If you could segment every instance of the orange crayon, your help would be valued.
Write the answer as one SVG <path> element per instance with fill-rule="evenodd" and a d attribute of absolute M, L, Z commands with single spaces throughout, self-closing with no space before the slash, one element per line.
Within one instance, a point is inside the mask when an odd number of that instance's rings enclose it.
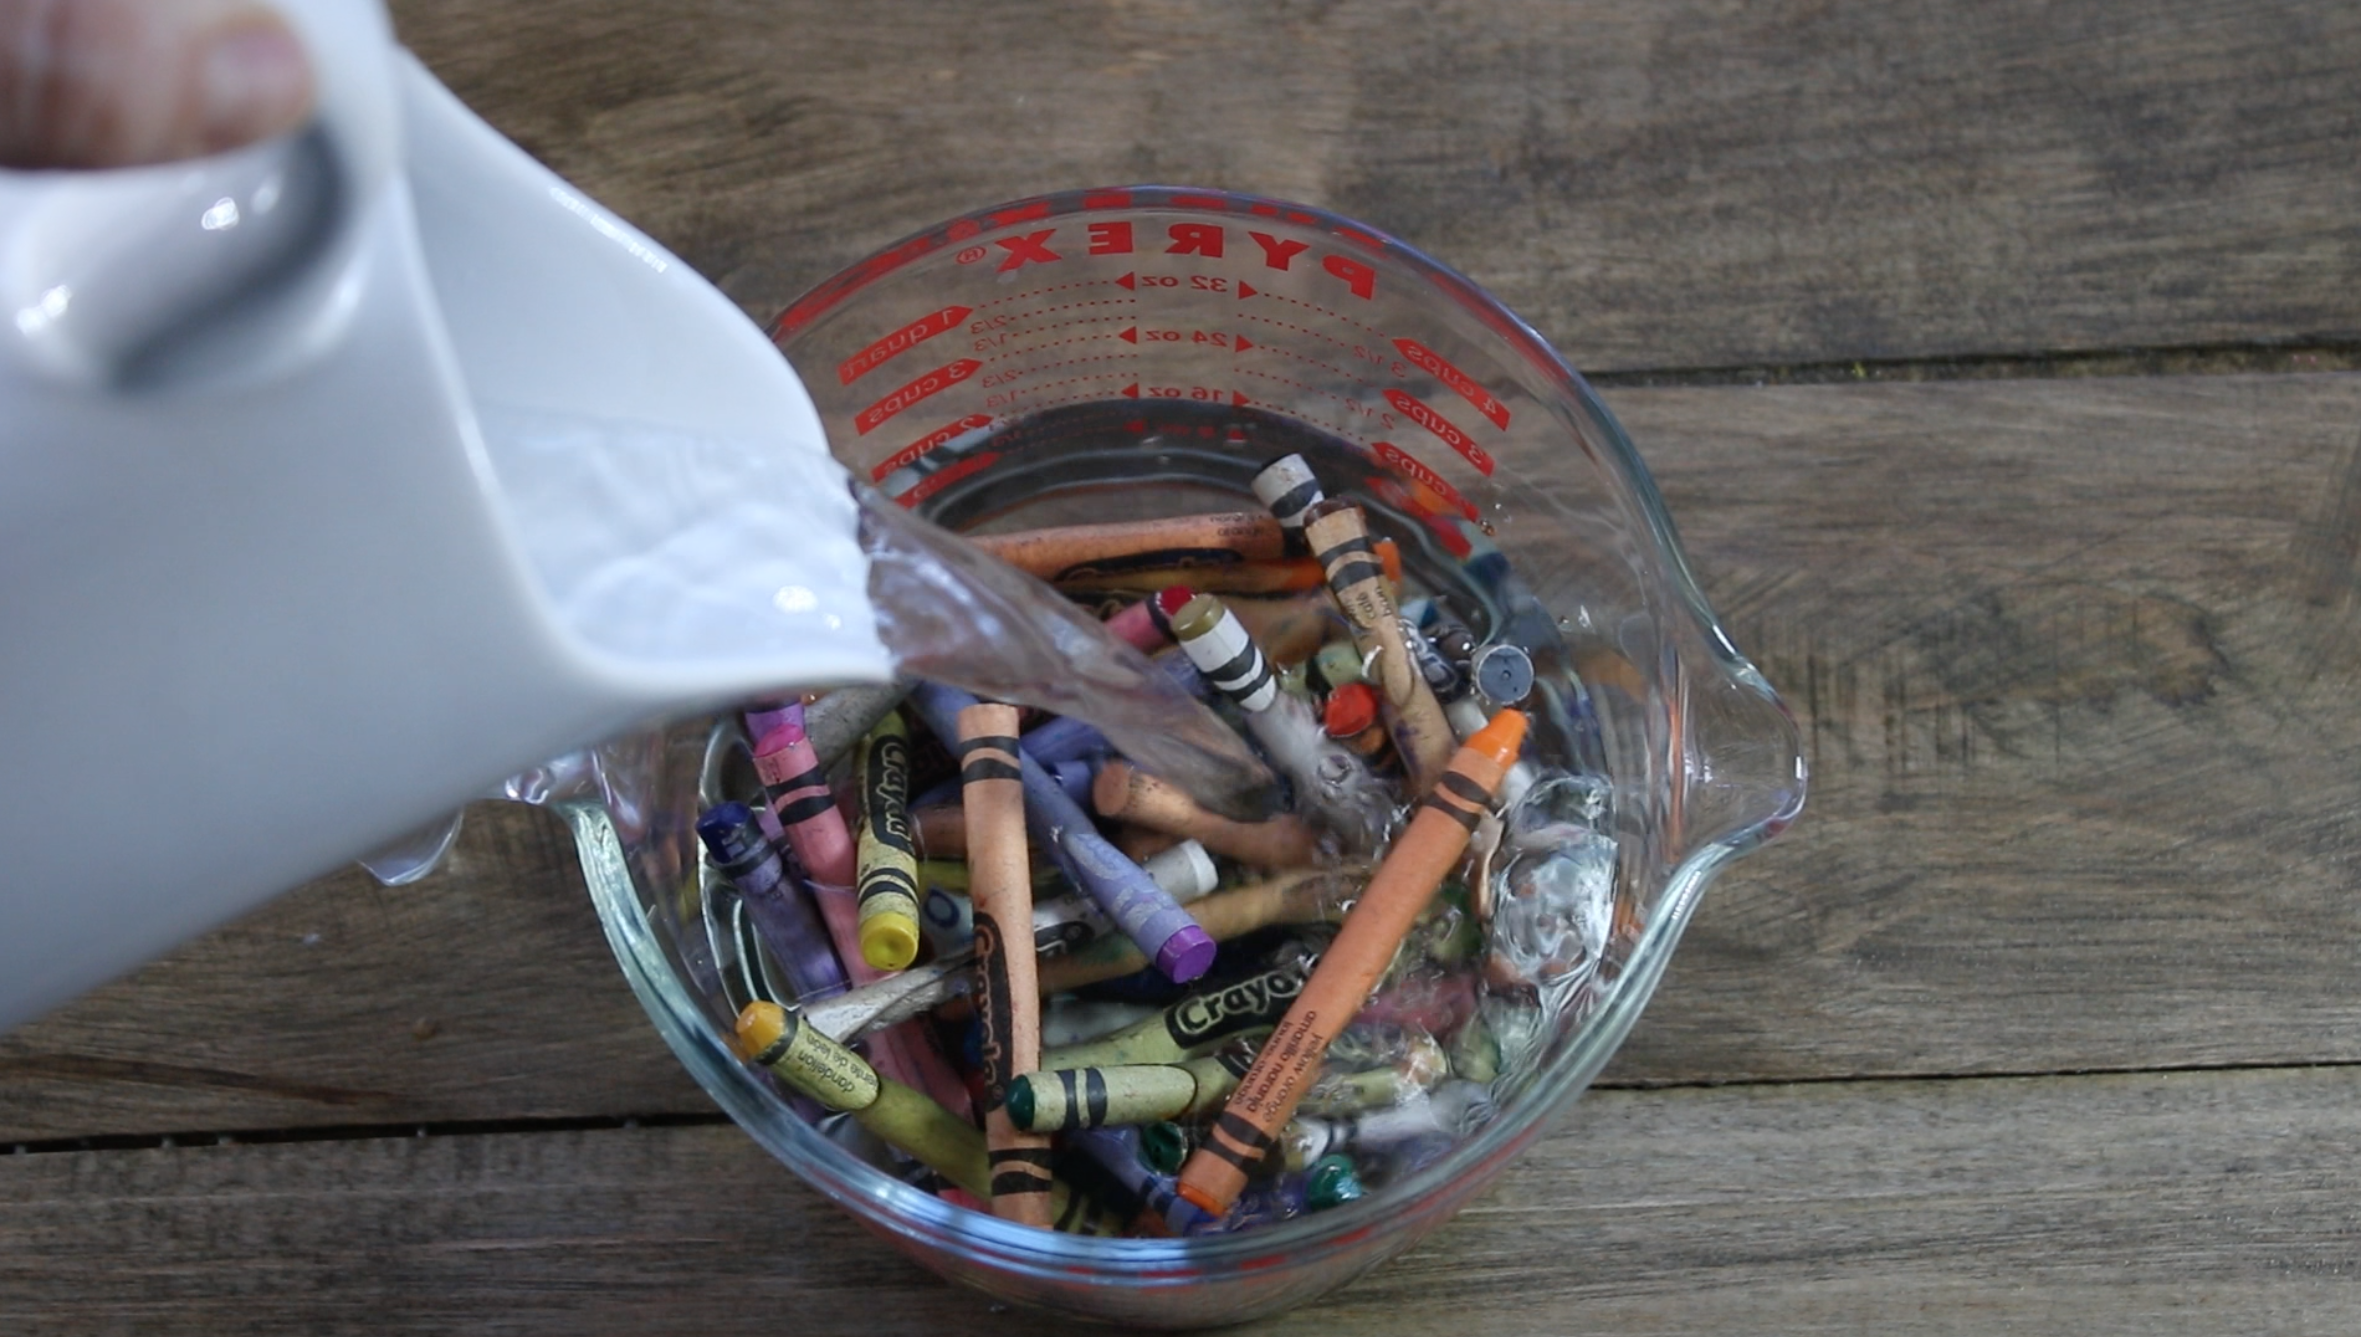
<path fill-rule="evenodd" d="M 1075 577 L 1118 574 L 1145 569 L 1216 567 L 1280 558 L 1286 552 L 1280 523 L 1268 514 L 1236 512 L 1185 516 L 1149 521 L 1069 526 L 997 534 L 969 535 L 970 542 L 1004 561 L 1042 579 L 1056 582 Z"/>
<path fill-rule="evenodd" d="M 1184 1165 L 1176 1189 L 1182 1197 L 1218 1218 L 1226 1214 L 1247 1182 L 1248 1171 L 1270 1151 L 1317 1076 L 1327 1048 L 1365 1003 L 1422 910 L 1461 857 L 1497 786 L 1521 748 L 1527 722 L 1523 713 L 1506 708 L 1458 750 L 1349 913 L 1337 935 L 1232 1094 L 1203 1144 Z"/>
<path fill-rule="evenodd" d="M 1018 711 L 1013 706 L 985 703 L 962 708 L 957 720 L 976 964 L 973 996 L 981 1032 L 992 1210 L 1002 1218 L 1043 1227 L 1051 1225 L 1050 1139 L 1017 1130 L 1004 1107 L 1008 1085 L 1017 1076 L 1037 1069 L 1040 1045 L 1038 980 L 1032 943 L 1032 904 L 1021 772 L 1017 753 Z"/>
<path fill-rule="evenodd" d="M 1320 861 L 1317 833 L 1299 818 L 1287 814 L 1259 822 L 1239 822 L 1206 810 L 1180 789 L 1112 758 L 1103 764 L 1093 784 L 1092 801 L 1101 815 L 1134 823 L 1184 838 L 1195 839 L 1211 851 L 1254 865 L 1272 868 L 1309 867 Z"/>
<path fill-rule="evenodd" d="M 1415 793 L 1426 794 L 1451 759 L 1454 738 L 1441 706 L 1411 654 L 1395 598 L 1382 576 L 1381 563 L 1373 559 L 1364 513 L 1354 504 L 1330 501 L 1311 509 L 1305 533 L 1326 572 L 1328 586 L 1351 624 L 1356 644 L 1373 659 L 1371 683 L 1379 689 L 1380 704 Z"/>
<path fill-rule="evenodd" d="M 1227 605 L 1274 666 L 1290 666 L 1307 660 L 1337 632 L 1336 611 L 1329 595 L 1317 589 L 1297 595 L 1274 598 L 1241 597 L 1227 600 Z"/>

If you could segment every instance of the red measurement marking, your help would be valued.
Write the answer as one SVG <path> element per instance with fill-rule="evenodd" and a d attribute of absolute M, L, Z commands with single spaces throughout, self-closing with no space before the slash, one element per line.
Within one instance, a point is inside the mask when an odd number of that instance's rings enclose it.
<path fill-rule="evenodd" d="M 1411 455 L 1386 441 L 1372 442 L 1372 448 L 1380 460 L 1423 488 L 1431 492 L 1471 521 L 1477 520 L 1479 514 L 1475 505 L 1467 500 L 1438 475 Z"/>
<path fill-rule="evenodd" d="M 967 433 L 989 426 L 993 420 L 990 415 L 978 413 L 965 416 L 932 432 L 872 468 L 872 482 L 882 482 L 887 476 L 909 465 L 930 452 Z"/>
<path fill-rule="evenodd" d="M 1442 439 L 1486 476 L 1493 474 L 1494 463 L 1486 452 L 1462 431 L 1425 403 L 1404 391 L 1389 388 L 1384 392 L 1387 399 L 1398 411 Z"/>
<path fill-rule="evenodd" d="M 929 372 L 890 393 L 859 413 L 855 419 L 857 434 L 864 435 L 902 411 L 969 378 L 984 365 L 978 359 L 963 358 Z"/>
<path fill-rule="evenodd" d="M 1497 398 L 1454 365 L 1415 340 L 1397 337 L 1393 343 L 1407 360 L 1437 377 L 1472 405 L 1498 428 L 1505 430 L 1510 423 L 1510 411 Z"/>
<path fill-rule="evenodd" d="M 904 508 L 911 508 L 933 496 L 953 483 L 977 473 L 1001 459 L 999 452 L 982 452 L 953 464 L 921 480 L 894 499 Z"/>
<path fill-rule="evenodd" d="M 842 362 L 838 368 L 841 384 L 847 385 L 897 354 L 955 327 L 973 313 L 968 306 L 951 306 L 935 311 L 883 337 Z"/>
<path fill-rule="evenodd" d="M 1241 300 L 1257 295 L 1259 290 L 1254 289 L 1251 285 L 1241 281 L 1238 286 L 1238 294 Z"/>
<path fill-rule="evenodd" d="M 1132 193 L 1127 190 L 1086 192 L 1081 205 L 1086 209 L 1117 208 L 1129 208 L 1132 201 Z"/>
<path fill-rule="evenodd" d="M 1140 388 L 1138 382 L 1133 382 L 1125 387 L 1121 392 L 1124 397 L 1137 400 L 1140 396 Z"/>
<path fill-rule="evenodd" d="M 1170 197 L 1169 203 L 1175 207 L 1221 210 L 1226 208 L 1226 202 L 1222 197 L 1198 194 L 1176 193 Z"/>
<path fill-rule="evenodd" d="M 1257 346 L 1246 336 L 1241 334 L 1236 337 L 1235 347 L 1236 351 L 1245 351 Z"/>
<path fill-rule="evenodd" d="M 1009 272 L 1031 262 L 1050 263 L 1059 260 L 1061 256 L 1047 248 L 1046 242 L 1055 234 L 1055 227 L 1008 238 L 996 238 L 993 244 L 1009 252 L 997 268 L 997 272 Z"/>
<path fill-rule="evenodd" d="M 1128 272 L 1114 281 L 1120 286 L 1127 290 L 1136 290 L 1136 277 L 1134 273 Z"/>
<path fill-rule="evenodd" d="M 1138 343 L 1138 332 L 1136 326 L 1131 326 L 1120 332 L 1119 337 L 1125 341 L 1134 344 Z"/>

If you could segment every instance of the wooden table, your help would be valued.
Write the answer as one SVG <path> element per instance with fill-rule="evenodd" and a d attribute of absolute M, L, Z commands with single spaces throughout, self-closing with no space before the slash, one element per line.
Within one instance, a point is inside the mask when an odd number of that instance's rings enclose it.
<path fill-rule="evenodd" d="M 1599 1085 L 1499 1187 L 1421 1249 L 1317 1306 L 1260 1327 L 1274 1333 L 2354 1331 L 2361 1326 L 2361 672 L 2361 172 L 2361 10 L 2341 0 L 2108 6 L 1399 0 L 1029 0 L 1000 4 L 407 0 L 400 32 L 461 96 L 545 161 L 653 232 L 759 318 L 864 251 L 947 214 L 1043 189 L 1147 179 L 1230 187 L 1320 203 L 1386 228 L 1473 274 L 1592 374 L 1654 468 L 1712 599 L 1802 720 L 1815 782 L 1804 821 L 1714 886 L 1646 1019 Z M 403 890 L 332 876 L 0 1041 L 0 1331 L 1039 1332 L 887 1254 L 722 1120 L 648 1029 L 609 959 L 558 825 L 529 811 L 479 808 L 446 873 Z"/>

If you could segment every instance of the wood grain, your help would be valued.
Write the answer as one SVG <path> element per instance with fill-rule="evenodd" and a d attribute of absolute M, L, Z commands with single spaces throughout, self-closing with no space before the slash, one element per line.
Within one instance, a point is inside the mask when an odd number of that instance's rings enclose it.
<path fill-rule="evenodd" d="M 445 867 L 419 884 L 384 889 L 356 870 L 316 882 L 0 1040 L 0 1142 L 75 1137 L 711 1110 L 634 1001 L 600 932 L 562 823 L 514 804 L 475 807 Z"/>
<path fill-rule="evenodd" d="M 1714 604 L 1798 711 L 1815 777 L 1808 813 L 1786 842 L 1743 864 L 1710 894 L 1653 1007 L 1612 1071 L 1619 1080 L 1713 1080 L 1916 1072 L 2043 1071 L 2361 1058 L 2361 999 L 2350 986 L 2353 942 L 2361 940 L 2361 677 L 2352 546 L 2361 529 L 2361 377 L 2226 378 L 1628 394 L 1616 396 L 1694 550 Z"/>
<path fill-rule="evenodd" d="M 1886 1333 L 2349 1331 L 2360 1321 L 2361 1072 L 2350 1068 L 1593 1093 L 1492 1192 L 1419 1249 L 1319 1304 L 1246 1330 L 1271 1335 L 1379 1330 L 1400 1337 L 1645 1332 Z M 1041 1323 L 935 1281 L 863 1232 L 729 1127 L 359 1140 L 0 1157 L 0 1327 L 14 1334 L 103 1331 L 639 1333 L 1037 1333 Z"/>
<path fill-rule="evenodd" d="M 955 214 L 1034 192 L 1148 180 L 1239 189 L 1324 205 L 1392 231 L 1488 285 L 1589 371 L 2361 337 L 2361 176 L 2350 169 L 2361 126 L 2361 10 L 2337 1 L 2166 0 L 2130 20 L 2116 11 L 2024 0 L 1972 6 L 1805 0 L 1755 5 L 1379 0 L 1048 0 L 1020 5 L 713 0 L 654 7 L 617 0 L 400 0 L 401 37 L 493 124 L 681 254 L 760 320 L 869 249 Z"/>
<path fill-rule="evenodd" d="M 1657 999 L 1603 1080 L 1619 1084 L 2361 1061 L 2361 1001 L 2352 986 L 2352 942 L 2361 941 L 2361 654 L 2354 568 L 2361 537 L 2361 376 L 1623 391 L 1611 399 L 1654 467 L 1716 605 L 1798 711 L 1815 777 L 1806 816 L 1781 844 L 1739 863 L 1710 891 Z M 708 1110 L 638 1014 L 601 940 L 560 827 L 535 813 L 476 808 L 451 869 L 411 889 L 377 890 L 353 875 L 322 882 L 0 1042 L 0 1139 Z"/>

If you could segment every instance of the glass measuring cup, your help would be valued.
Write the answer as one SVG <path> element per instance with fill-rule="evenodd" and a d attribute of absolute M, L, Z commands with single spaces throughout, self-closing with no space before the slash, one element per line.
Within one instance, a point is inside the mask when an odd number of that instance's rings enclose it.
<path fill-rule="evenodd" d="M 694 724 L 616 745 L 599 755 L 600 802 L 560 804 L 576 833 L 593 893 L 628 979 L 692 1074 L 754 1137 L 880 1236 L 938 1272 L 1008 1298 L 1082 1316 L 1167 1327 L 1237 1321 L 1305 1301 L 1411 1245 L 1485 1186 L 1583 1090 L 1637 1020 L 1704 885 L 1723 864 L 1783 829 L 1800 810 L 1805 780 L 1793 721 L 1699 596 L 1655 489 L 1617 423 L 1546 343 L 1474 285 L 1394 239 L 1314 209 L 1226 193 L 1141 187 L 1040 197 L 962 216 L 881 251 L 823 284 L 780 316 L 773 334 L 809 387 L 840 461 L 900 503 L 956 528 L 1112 520 L 1256 506 L 1247 482 L 1269 455 L 1308 446 L 1329 493 L 1359 500 L 1417 578 L 1485 624 L 1474 630 L 1529 646 L 1537 672 L 1531 757 L 1603 778 L 1601 826 L 1617 849 L 1615 923 L 1586 994 L 1499 1093 L 1497 1118 L 1439 1159 L 1362 1202 L 1233 1237 L 1130 1241 L 1047 1234 L 954 1207 L 868 1163 L 797 1115 L 766 1075 L 739 1062 L 724 1042 L 751 967 L 725 935 L 710 935 L 691 826 L 698 800 L 729 768 L 727 729 Z"/>

